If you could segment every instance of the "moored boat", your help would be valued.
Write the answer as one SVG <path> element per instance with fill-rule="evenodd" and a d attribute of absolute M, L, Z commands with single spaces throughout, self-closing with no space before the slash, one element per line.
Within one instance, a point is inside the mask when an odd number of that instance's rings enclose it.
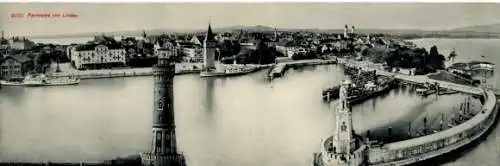
<path fill-rule="evenodd" d="M 5 86 L 25 86 L 29 87 L 40 86 L 55 86 L 74 85 L 80 83 L 80 79 L 72 77 L 66 77 L 50 78 L 42 74 L 42 75 L 37 76 L 33 75 L 29 75 L 27 76 L 22 80 L 1 80 L 0 83 L 1 84 Z"/>
<path fill-rule="evenodd" d="M 367 83 L 364 88 L 357 88 L 352 91 L 347 98 L 347 102 L 351 104 L 354 104 L 359 103 L 368 99 L 371 97 L 387 92 L 392 89 L 393 86 L 396 79 L 387 77 L 388 78 L 380 77 L 379 82 L 377 85 L 372 82 Z M 337 99 L 339 96 L 339 92 L 340 86 L 338 85 L 323 91 L 323 100 L 328 101 Z"/>
<path fill-rule="evenodd" d="M 43 86 L 58 86 L 71 85 L 75 85 L 80 83 L 80 79 L 76 78 L 66 77 L 60 77 L 58 78 L 53 78 L 45 81 Z"/>
<path fill-rule="evenodd" d="M 222 71 L 212 70 L 205 70 L 200 72 L 200 76 L 203 77 L 218 77 L 231 76 L 235 76 L 242 75 L 257 71 L 260 68 L 256 67 L 238 67 L 236 68 L 229 68 Z"/>
<path fill-rule="evenodd" d="M 489 70 L 494 71 L 495 69 L 495 64 L 492 63 L 487 61 L 471 61 L 470 63 L 469 61 L 469 66 L 470 70 Z"/>

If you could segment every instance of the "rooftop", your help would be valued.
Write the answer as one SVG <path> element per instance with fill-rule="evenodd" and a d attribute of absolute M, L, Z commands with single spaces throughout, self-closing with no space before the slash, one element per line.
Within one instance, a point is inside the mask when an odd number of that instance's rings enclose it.
<path fill-rule="evenodd" d="M 96 46 L 103 45 L 104 45 L 110 49 L 119 49 L 123 48 L 121 44 L 117 43 L 113 44 L 103 44 L 93 43 L 89 43 L 91 44 L 86 44 L 77 46 L 76 49 L 78 51 L 87 51 L 94 50 Z"/>
<path fill-rule="evenodd" d="M 27 62 L 32 60 L 32 59 L 28 57 L 21 54 L 16 54 L 14 55 L 9 55 L 5 58 L 11 58 L 18 62 L 23 63 Z"/>

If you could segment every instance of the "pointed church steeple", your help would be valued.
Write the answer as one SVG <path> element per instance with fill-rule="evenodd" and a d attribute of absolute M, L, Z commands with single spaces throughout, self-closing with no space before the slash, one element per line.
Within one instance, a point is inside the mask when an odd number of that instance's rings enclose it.
<path fill-rule="evenodd" d="M 209 24 L 206 37 L 206 41 L 214 41 L 215 40 L 215 36 L 212 31 L 211 25 L 209 22 Z"/>

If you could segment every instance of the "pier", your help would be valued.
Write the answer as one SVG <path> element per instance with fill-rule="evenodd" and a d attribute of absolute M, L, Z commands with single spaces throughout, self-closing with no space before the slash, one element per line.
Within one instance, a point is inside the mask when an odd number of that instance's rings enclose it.
<path fill-rule="evenodd" d="M 356 66 L 364 70 L 375 70 L 377 75 L 381 75 L 395 78 L 408 83 L 413 84 L 425 85 L 426 84 L 436 84 L 440 86 L 438 87 L 474 95 L 482 95 L 481 88 L 470 86 L 458 84 L 450 82 L 432 79 L 424 75 L 412 75 L 412 76 L 404 74 L 385 71 L 380 65 L 367 63 L 368 62 L 355 62 L 349 61 L 345 59 L 338 58 L 338 63 L 340 64 Z M 491 91 L 498 96 L 500 95 L 500 90 L 491 88 L 485 88 Z"/>
<path fill-rule="evenodd" d="M 497 118 L 498 111 L 497 104 L 497 100 L 498 90 L 464 85 L 443 81 L 431 79 L 426 76 L 410 76 L 397 73 L 393 73 L 385 71 L 381 68 L 375 67 L 373 64 L 359 63 L 354 64 L 342 59 L 339 63 L 356 66 L 364 70 L 375 70 L 378 75 L 390 76 L 413 84 L 432 84 L 438 87 L 473 95 L 481 96 L 483 105 L 477 114 L 462 122 L 444 130 L 414 138 L 385 144 L 373 144 L 373 141 L 353 136 L 356 133 L 345 132 L 345 128 L 350 129 L 349 123 L 352 123 L 350 112 L 345 107 L 346 99 L 347 89 L 349 88 L 347 84 L 343 84 L 344 88 L 340 87 L 340 99 L 341 107 L 335 111 L 345 115 L 337 115 L 343 122 L 347 122 L 347 128 L 343 123 L 341 130 L 337 129 L 331 136 L 321 142 L 321 152 L 314 153 L 313 158 L 313 166 L 325 166 L 342 165 L 349 166 L 372 165 L 382 166 L 389 165 L 406 165 L 415 163 L 439 156 L 450 152 L 466 145 L 484 135 L 493 125 Z M 338 151 L 339 146 L 344 150 Z"/>
<path fill-rule="evenodd" d="M 311 66 L 316 65 L 320 65 L 335 64 L 337 63 L 337 59 L 325 60 L 317 59 L 314 59 L 310 60 L 300 60 L 288 62 L 279 63 L 272 66 L 270 70 L 267 75 L 268 75 L 268 78 L 272 80 L 273 79 L 275 78 L 284 76 L 284 74 L 288 68 L 289 67 Z"/>

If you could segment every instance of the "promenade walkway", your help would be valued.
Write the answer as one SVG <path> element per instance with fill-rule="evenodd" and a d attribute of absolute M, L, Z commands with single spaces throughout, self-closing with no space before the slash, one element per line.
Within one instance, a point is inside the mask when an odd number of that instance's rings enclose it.
<path fill-rule="evenodd" d="M 320 59 L 311 59 L 307 60 L 300 60 L 283 62 L 275 64 L 274 63 L 271 67 L 273 68 L 268 72 L 268 78 L 270 78 L 272 79 L 276 77 L 282 77 L 289 66 L 305 66 L 316 65 L 333 64 L 337 63 L 337 60 L 335 59 L 326 60 Z"/>
<path fill-rule="evenodd" d="M 137 68 L 108 69 L 84 70 L 77 70 L 73 68 L 67 64 L 63 64 L 65 65 L 60 65 L 62 71 L 57 73 L 52 70 L 51 76 L 56 77 L 66 77 L 73 76 L 78 77 L 81 79 L 87 79 L 106 78 L 123 77 L 146 76 L 153 76 L 153 70 L 151 67 Z M 201 63 L 181 63 L 176 65 L 176 74 L 182 74 L 199 73 L 202 65 Z M 55 67 L 51 67 L 54 69 L 55 71 Z M 196 66 L 195 68 L 192 66 Z"/>
<path fill-rule="evenodd" d="M 432 79 L 424 75 L 418 75 L 412 76 L 399 73 L 388 72 L 383 69 L 381 65 L 371 63 L 363 61 L 352 61 L 341 58 L 339 58 L 337 63 L 360 67 L 365 70 L 376 70 L 377 75 L 392 76 L 398 79 L 422 84 L 426 83 L 433 83 L 437 82 L 440 87 L 449 89 L 470 94 L 478 95 L 482 95 L 482 89 L 478 87 L 463 85 L 450 82 Z M 492 90 L 496 95 L 500 95 L 500 91 L 498 89 L 488 88 L 488 90 Z"/>

